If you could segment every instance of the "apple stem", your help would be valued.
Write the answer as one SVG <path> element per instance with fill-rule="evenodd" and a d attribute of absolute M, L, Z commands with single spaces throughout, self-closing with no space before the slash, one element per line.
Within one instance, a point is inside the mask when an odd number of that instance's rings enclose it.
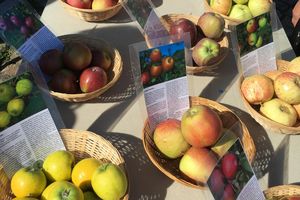
<path fill-rule="evenodd" d="M 282 112 L 289 113 L 289 109 L 288 108 L 284 106 L 280 106 L 280 109 Z"/>
<path fill-rule="evenodd" d="M 42 160 L 38 160 L 34 162 L 31 168 L 31 171 L 34 171 L 41 170 L 43 165 L 43 161 Z"/>
<path fill-rule="evenodd" d="M 71 191 L 70 189 L 67 189 L 63 191 L 62 196 L 62 200 L 67 200 Z"/>

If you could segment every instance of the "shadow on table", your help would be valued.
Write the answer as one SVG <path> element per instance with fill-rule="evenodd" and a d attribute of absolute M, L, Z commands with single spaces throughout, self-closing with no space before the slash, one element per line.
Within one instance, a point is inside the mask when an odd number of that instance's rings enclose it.
<path fill-rule="evenodd" d="M 271 161 L 273 156 L 274 156 L 274 149 L 267 133 L 264 128 L 253 119 L 249 114 L 242 110 L 236 107 L 230 105 L 224 104 L 222 104 L 232 110 L 243 122 L 246 125 L 255 145 L 256 149 L 256 154 L 254 160 L 252 164 L 253 169 L 258 179 L 262 178 L 270 169 L 273 169 L 281 172 L 281 169 L 277 166 L 271 165 Z"/>
<path fill-rule="evenodd" d="M 126 164 L 126 168 L 128 173 L 130 186 L 129 199 L 143 199 L 164 200 L 166 196 L 167 188 L 174 182 L 163 174 L 152 164 L 143 148 L 142 140 L 138 138 L 131 135 L 120 133 L 106 132 L 108 133 L 101 133 L 101 136 L 108 140 L 117 148 L 124 159 Z M 98 128 L 97 130 L 90 127 L 89 131 L 99 132 Z"/>

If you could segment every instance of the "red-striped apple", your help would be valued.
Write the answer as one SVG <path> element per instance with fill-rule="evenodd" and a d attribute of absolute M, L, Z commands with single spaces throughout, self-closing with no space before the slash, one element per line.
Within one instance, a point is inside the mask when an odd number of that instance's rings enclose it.
<path fill-rule="evenodd" d="M 220 38 L 224 31 L 225 24 L 225 20 L 219 14 L 211 12 L 205 12 L 205 13 L 201 15 L 197 22 L 197 24 L 201 29 L 205 36 L 212 39 L 216 39 Z"/>

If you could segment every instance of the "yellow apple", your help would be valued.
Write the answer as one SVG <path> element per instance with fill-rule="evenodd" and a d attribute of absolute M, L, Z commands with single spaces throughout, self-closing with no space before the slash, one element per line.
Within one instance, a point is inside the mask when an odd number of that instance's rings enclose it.
<path fill-rule="evenodd" d="M 117 4 L 118 0 L 93 0 L 92 5 L 92 9 L 95 10 L 99 10 L 106 9 L 113 6 Z"/>

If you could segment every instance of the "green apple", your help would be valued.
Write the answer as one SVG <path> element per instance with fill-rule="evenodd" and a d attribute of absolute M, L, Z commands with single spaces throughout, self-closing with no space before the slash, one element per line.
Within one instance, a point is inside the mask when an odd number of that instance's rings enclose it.
<path fill-rule="evenodd" d="M 210 4 L 209 2 L 211 8 L 215 11 L 219 13 L 224 15 L 228 15 L 232 6 L 232 0 L 210 0 Z"/>
<path fill-rule="evenodd" d="M 266 117 L 274 121 L 286 126 L 294 126 L 297 120 L 298 115 L 297 112 L 293 106 L 278 98 L 275 98 L 263 103 L 260 108 L 260 112 Z"/>
<path fill-rule="evenodd" d="M 100 199 L 94 192 L 90 191 L 87 191 L 83 193 L 84 197 L 84 200 L 100 200 Z"/>
<path fill-rule="evenodd" d="M 0 111 L 0 128 L 4 128 L 8 126 L 10 122 L 11 116 L 7 113 L 9 112 L 4 111 Z"/>
<path fill-rule="evenodd" d="M 247 4 L 248 2 L 248 0 L 232 0 L 237 4 Z"/>
<path fill-rule="evenodd" d="M 32 80 L 26 79 L 23 79 L 19 80 L 16 84 L 16 91 L 19 96 L 25 96 L 30 94 L 32 90 L 33 86 L 32 82 L 30 81 Z"/>
<path fill-rule="evenodd" d="M 5 103 L 9 101 L 13 98 L 15 94 L 15 90 L 14 87 L 9 84 L 5 83 L 1 83 L 3 84 L 0 84 L 0 105 L 2 101 L 2 103 Z"/>
<path fill-rule="evenodd" d="M 266 17 L 260 17 L 258 21 L 259 27 L 260 28 L 262 28 L 266 26 L 267 22 L 268 22 Z"/>
<path fill-rule="evenodd" d="M 71 152 L 64 150 L 57 150 L 57 151 L 50 153 L 45 159 L 43 165 L 43 170 L 48 180 L 52 182 L 54 181 L 58 181 L 67 180 L 65 181 L 71 180 L 71 172 L 75 161 L 75 157 L 74 156 Z"/>
<path fill-rule="evenodd" d="M 262 36 L 259 36 L 255 44 L 256 47 L 258 48 L 262 46 L 263 40 Z"/>
<path fill-rule="evenodd" d="M 84 200 L 84 196 L 83 193 L 80 188 L 76 187 L 73 183 L 66 181 L 57 181 L 52 183 L 48 186 L 46 188 L 43 192 L 41 198 L 41 200 Z"/>
<path fill-rule="evenodd" d="M 7 105 L 7 111 L 11 116 L 16 117 L 20 115 L 23 111 L 25 106 L 24 100 L 20 98 L 16 98 L 11 100 L 10 100 Z"/>
<path fill-rule="evenodd" d="M 220 44 L 218 43 L 214 40 L 207 38 L 203 38 L 195 45 L 192 51 L 192 57 L 195 62 L 198 66 L 202 66 L 211 64 L 212 63 L 216 60 L 220 53 Z"/>
<path fill-rule="evenodd" d="M 249 0 L 248 5 L 249 8 L 251 12 L 253 17 L 255 17 L 267 12 L 270 11 L 271 6 L 271 2 L 268 0 Z"/>
<path fill-rule="evenodd" d="M 248 6 L 239 4 L 234 4 L 230 12 L 229 17 L 234 19 L 242 21 L 246 21 L 252 18 L 252 15 L 250 10 Z"/>
<path fill-rule="evenodd" d="M 91 181 L 92 187 L 94 191 L 101 199 L 114 200 L 120 199 L 122 197 L 126 194 L 128 184 L 126 175 L 120 167 L 112 163 L 103 163 L 94 173 Z"/>
<path fill-rule="evenodd" d="M 250 33 L 248 36 L 247 41 L 250 46 L 254 46 L 256 44 L 257 40 L 257 35 L 254 31 L 254 33 Z"/>

